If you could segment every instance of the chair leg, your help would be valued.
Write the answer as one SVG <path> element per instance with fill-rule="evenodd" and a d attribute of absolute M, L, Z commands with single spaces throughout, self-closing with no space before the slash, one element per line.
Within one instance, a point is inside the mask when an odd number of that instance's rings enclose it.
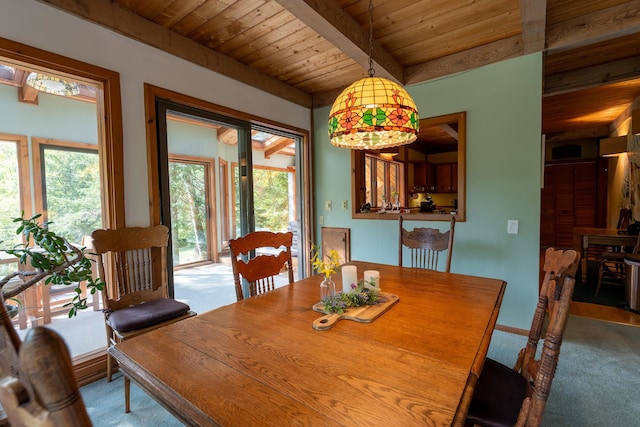
<path fill-rule="evenodd" d="M 107 353 L 107 382 L 111 382 L 113 380 L 112 379 L 113 359 L 112 359 L 111 355 Z"/>
<path fill-rule="evenodd" d="M 130 412 L 130 381 L 128 377 L 124 376 L 124 382 L 125 402 L 125 412 L 128 413 Z"/>
<path fill-rule="evenodd" d="M 597 285 L 595 293 L 595 296 L 597 296 L 599 292 L 600 289 L 603 276 L 604 266 L 604 261 L 600 261 L 598 264 L 598 270 Z"/>

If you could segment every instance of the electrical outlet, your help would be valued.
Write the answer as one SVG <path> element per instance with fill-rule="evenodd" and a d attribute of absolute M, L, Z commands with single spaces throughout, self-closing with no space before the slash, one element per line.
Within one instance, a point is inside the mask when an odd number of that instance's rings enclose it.
<path fill-rule="evenodd" d="M 325 200 L 325 210 L 330 211 L 332 210 L 332 204 L 331 200 L 327 200 L 326 202 Z"/>
<path fill-rule="evenodd" d="M 507 231 L 508 234 L 518 234 L 519 222 L 518 220 L 508 220 L 508 224 Z"/>
<path fill-rule="evenodd" d="M 347 200 L 343 200 L 342 203 L 342 209 L 346 210 L 347 208 L 348 210 L 348 202 Z"/>

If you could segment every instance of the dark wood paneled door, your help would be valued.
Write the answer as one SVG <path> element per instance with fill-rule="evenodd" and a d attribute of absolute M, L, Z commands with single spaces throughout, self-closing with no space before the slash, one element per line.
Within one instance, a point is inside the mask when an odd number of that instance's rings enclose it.
<path fill-rule="evenodd" d="M 577 162 L 545 165 L 544 178 L 544 187 L 541 194 L 541 245 L 568 248 L 573 248 L 573 227 L 605 227 L 601 220 L 606 216 L 599 214 L 603 209 L 606 214 L 606 185 L 604 191 L 598 186 L 598 182 L 602 181 L 606 182 L 606 170 L 600 167 L 597 159 Z"/>

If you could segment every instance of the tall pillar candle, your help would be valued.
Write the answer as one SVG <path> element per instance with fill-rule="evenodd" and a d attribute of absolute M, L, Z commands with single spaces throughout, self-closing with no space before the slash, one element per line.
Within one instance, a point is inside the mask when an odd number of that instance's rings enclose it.
<path fill-rule="evenodd" d="M 357 267 L 350 265 L 346 265 L 342 267 L 342 292 L 350 292 L 353 290 L 352 285 L 357 286 Z"/>

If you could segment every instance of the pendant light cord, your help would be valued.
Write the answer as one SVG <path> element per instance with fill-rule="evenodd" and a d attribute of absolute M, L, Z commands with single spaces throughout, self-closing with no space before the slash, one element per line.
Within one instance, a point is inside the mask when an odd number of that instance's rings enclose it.
<path fill-rule="evenodd" d="M 369 16 L 369 68 L 368 73 L 369 77 L 373 77 L 375 75 L 375 71 L 373 67 L 373 22 L 373 1 L 369 0 L 369 10 L 368 8 Z"/>

